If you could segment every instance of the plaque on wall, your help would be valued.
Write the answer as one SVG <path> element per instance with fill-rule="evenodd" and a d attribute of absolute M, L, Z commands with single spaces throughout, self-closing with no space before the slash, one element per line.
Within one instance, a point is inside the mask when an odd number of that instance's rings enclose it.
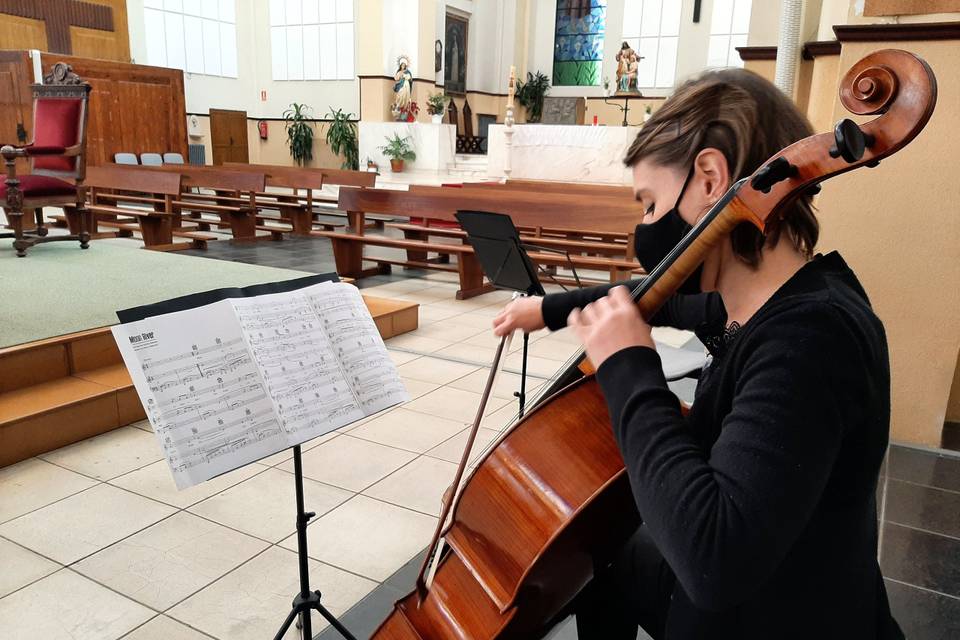
<path fill-rule="evenodd" d="M 539 121 L 543 124 L 583 125 L 585 118 L 585 98 L 581 97 L 545 97 L 541 121 Z"/>

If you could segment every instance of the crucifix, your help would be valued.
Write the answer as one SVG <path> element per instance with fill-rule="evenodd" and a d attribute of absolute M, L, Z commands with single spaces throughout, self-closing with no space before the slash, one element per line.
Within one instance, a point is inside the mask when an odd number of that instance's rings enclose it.
<path fill-rule="evenodd" d="M 0 0 L 0 13 L 44 21 L 46 30 L 47 48 L 51 53 L 72 54 L 72 45 L 69 27 L 74 26 L 114 32 L 113 13 L 112 7 L 78 0 L 47 0 L 32 2 L 21 2 L 17 0 Z"/>

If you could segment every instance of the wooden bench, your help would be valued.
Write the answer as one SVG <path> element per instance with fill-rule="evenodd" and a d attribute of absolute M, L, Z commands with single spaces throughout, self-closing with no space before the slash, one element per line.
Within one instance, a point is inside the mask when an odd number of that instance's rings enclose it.
<path fill-rule="evenodd" d="M 90 234 L 98 233 L 100 225 L 118 229 L 121 235 L 129 236 L 134 231 L 140 231 L 146 249 L 165 251 L 199 248 L 206 248 L 207 241 L 216 240 L 216 236 L 198 233 L 176 228 L 175 223 L 177 218 L 175 203 L 181 191 L 181 174 L 175 173 L 142 172 L 128 167 L 106 166 L 102 167 L 88 167 L 86 180 L 88 204 L 87 209 L 90 213 Z M 75 207 L 64 207 L 64 214 L 67 225 L 72 230 L 79 227 L 80 221 Z M 174 243 L 174 236 L 186 238 L 189 242 Z M 144 204 L 150 208 L 131 206 L 127 203 Z M 113 205 L 103 204 L 102 200 L 113 201 Z M 153 195 L 138 197 L 137 193 Z"/>
<path fill-rule="evenodd" d="M 471 246 L 467 244 L 434 244 L 422 241 L 392 238 L 379 235 L 330 232 L 315 232 L 314 235 L 330 238 L 333 247 L 337 272 L 361 277 L 389 273 L 391 265 L 439 270 L 458 273 L 460 287 L 456 294 L 457 299 L 467 299 L 491 291 L 492 286 L 484 282 L 484 274 Z M 424 252 L 438 250 L 457 255 L 457 265 L 434 262 L 410 260 L 395 260 L 379 257 L 367 257 L 362 254 L 364 245 L 377 246 Z M 622 273 L 642 273 L 640 266 L 634 261 L 621 260 L 610 258 L 579 256 L 571 256 L 570 260 L 576 267 Z M 528 251 L 529 258 L 536 264 L 557 267 L 568 266 L 567 258 L 560 255 L 535 251 Z M 376 267 L 364 270 L 363 260 L 377 263 Z"/>
<path fill-rule="evenodd" d="M 239 172 L 212 166 L 180 165 L 163 165 L 159 166 L 137 166 L 130 169 L 146 172 L 182 174 L 182 188 L 179 198 L 173 202 L 175 212 L 182 215 L 177 221 L 179 227 L 185 221 L 195 224 L 197 229 L 203 231 L 213 227 L 229 228 L 234 242 L 251 242 L 263 237 L 281 239 L 284 231 L 289 232 L 290 228 L 270 230 L 270 236 L 258 236 L 257 207 L 256 194 L 265 191 L 266 180 L 263 173 Z M 193 193 L 192 188 L 214 190 L 216 195 Z"/>
<path fill-rule="evenodd" d="M 588 211 L 591 230 L 603 233 L 629 233 L 622 230 L 635 228 L 638 213 L 635 202 L 621 198 L 556 194 L 518 193 L 506 200 L 499 192 L 470 189 L 450 189 L 439 187 L 425 187 L 410 191 L 377 190 L 345 188 L 340 190 L 339 207 L 348 213 L 351 233 L 315 232 L 314 235 L 331 238 L 339 274 L 357 277 L 384 272 L 392 265 L 458 272 L 460 279 L 458 298 L 469 298 L 489 289 L 483 283 L 483 274 L 468 244 L 458 244 L 429 241 L 430 229 L 416 229 L 411 233 L 421 233 L 420 237 L 391 238 L 363 233 L 366 212 L 389 213 L 400 216 L 419 216 L 453 222 L 458 210 L 479 210 L 494 211 L 510 215 L 516 225 L 535 228 L 558 224 L 562 227 L 575 229 L 581 211 Z M 600 256 L 574 255 L 570 259 L 577 268 L 608 271 L 611 281 L 640 270 L 639 265 L 631 259 Z M 408 252 L 408 260 L 402 261 L 363 256 L 364 244 L 402 249 Z M 562 267 L 568 263 L 565 256 L 531 250 L 531 259 L 539 265 Z M 429 253 L 457 255 L 457 266 L 426 258 Z M 375 269 L 363 269 L 364 259 L 378 263 Z M 440 235 L 452 231 L 438 229 Z"/>
<path fill-rule="evenodd" d="M 377 174 L 371 172 L 337 169 L 302 167 L 227 162 L 222 166 L 227 169 L 261 171 L 268 176 L 275 175 L 284 174 L 292 178 L 294 183 L 299 177 L 312 176 L 311 180 L 321 180 L 321 186 L 340 186 L 367 188 L 375 188 Z M 318 226 L 327 231 L 342 225 L 318 220 L 318 216 L 342 216 L 343 214 L 334 209 L 320 207 L 324 204 L 336 205 L 338 201 L 337 196 L 312 193 L 312 189 L 322 188 L 291 184 L 295 194 L 292 198 L 285 196 L 288 201 L 298 201 L 312 212 L 314 226 Z M 368 221 L 373 228 L 382 228 L 383 222 L 392 222 L 393 218 L 373 216 Z M 304 195 L 299 194 L 300 189 L 306 190 Z M 263 195 L 272 196 L 276 194 L 269 192 Z"/>
<path fill-rule="evenodd" d="M 593 183 L 576 183 L 540 180 L 509 179 L 504 182 L 490 182 L 466 183 L 463 187 L 512 191 L 525 191 L 541 193 L 560 193 L 590 195 L 610 197 L 624 197 L 634 199 L 633 187 L 622 185 L 603 184 Z"/>

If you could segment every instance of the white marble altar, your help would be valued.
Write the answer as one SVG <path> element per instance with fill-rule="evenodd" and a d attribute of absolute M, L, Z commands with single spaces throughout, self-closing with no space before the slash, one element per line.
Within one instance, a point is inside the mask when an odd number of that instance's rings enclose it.
<path fill-rule="evenodd" d="M 405 171 L 411 170 L 420 173 L 446 173 L 454 158 L 456 147 L 456 131 L 453 125 L 445 124 L 360 121 L 359 126 L 359 159 L 361 167 L 365 167 L 368 158 L 373 160 L 380 168 L 381 175 L 390 173 L 390 162 L 381 152 L 379 148 L 386 144 L 386 139 L 396 134 L 403 138 L 409 136 L 417 159 L 406 163 Z"/>
<path fill-rule="evenodd" d="M 639 131 L 638 127 L 583 126 L 564 125 L 514 124 L 511 157 L 511 178 L 620 184 L 631 184 L 630 171 L 623 166 L 622 159 Z M 490 125 L 488 136 L 488 175 L 493 178 L 504 177 L 505 145 L 504 125 Z"/>

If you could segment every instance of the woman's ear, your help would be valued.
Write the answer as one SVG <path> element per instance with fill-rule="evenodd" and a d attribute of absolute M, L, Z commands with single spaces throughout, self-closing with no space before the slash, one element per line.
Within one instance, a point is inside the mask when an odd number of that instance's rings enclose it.
<path fill-rule="evenodd" d="M 698 153 L 694 162 L 695 171 L 694 188 L 698 198 L 702 200 L 701 206 L 705 208 L 710 206 L 721 198 L 728 189 L 731 183 L 729 168 L 724 154 L 716 148 L 705 148 Z"/>

